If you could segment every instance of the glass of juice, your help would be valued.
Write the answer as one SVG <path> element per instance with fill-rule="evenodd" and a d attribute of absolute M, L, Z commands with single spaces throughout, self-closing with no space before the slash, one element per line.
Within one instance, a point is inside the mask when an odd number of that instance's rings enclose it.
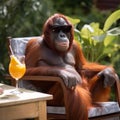
<path fill-rule="evenodd" d="M 23 77 L 26 71 L 25 58 L 25 56 L 23 55 L 10 55 L 9 71 L 9 72 L 12 78 L 14 78 L 16 81 L 16 87 L 15 91 L 12 92 L 16 93 L 20 93 L 18 85 L 18 81 Z"/>

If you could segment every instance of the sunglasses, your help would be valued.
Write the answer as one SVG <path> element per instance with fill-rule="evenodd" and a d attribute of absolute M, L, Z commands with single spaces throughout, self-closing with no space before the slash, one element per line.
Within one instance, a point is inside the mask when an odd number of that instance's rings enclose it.
<path fill-rule="evenodd" d="M 53 32 L 58 33 L 61 31 L 65 33 L 69 33 L 71 30 L 72 26 L 70 25 L 66 25 L 62 26 L 52 25 L 54 26 L 50 26 L 50 27 Z"/>

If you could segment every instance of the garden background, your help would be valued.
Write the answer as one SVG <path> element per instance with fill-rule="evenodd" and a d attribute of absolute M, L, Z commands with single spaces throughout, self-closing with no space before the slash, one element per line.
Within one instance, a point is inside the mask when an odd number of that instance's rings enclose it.
<path fill-rule="evenodd" d="M 61 13 L 65 15 L 70 17 L 69 19 L 71 20 L 75 27 L 75 38 L 80 42 L 86 57 L 89 61 L 93 61 L 108 65 L 112 65 L 115 69 L 119 76 L 120 78 L 120 30 L 119 25 L 120 27 L 120 21 L 119 19 L 120 15 L 120 11 L 116 14 L 118 15 L 119 13 L 119 17 L 115 16 L 118 18 L 113 19 L 114 24 L 109 25 L 110 29 L 105 29 L 105 25 L 106 21 L 111 14 L 116 11 L 120 9 L 120 1 L 118 0 L 73 0 L 75 1 L 67 0 L 57 0 L 59 1 L 51 0 L 0 0 L 0 82 L 9 83 L 9 81 L 4 80 L 4 76 L 7 72 L 8 74 L 8 69 L 9 57 L 7 47 L 7 38 L 8 36 L 15 37 L 19 37 L 38 36 L 42 34 L 42 30 L 44 22 L 45 22 L 48 17 L 55 13 Z"/>

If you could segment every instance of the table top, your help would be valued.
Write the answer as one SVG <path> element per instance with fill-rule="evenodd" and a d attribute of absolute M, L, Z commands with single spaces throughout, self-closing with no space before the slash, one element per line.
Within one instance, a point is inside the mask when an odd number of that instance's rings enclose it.
<path fill-rule="evenodd" d="M 3 84 L 0 83 L 0 87 L 3 88 L 4 92 L 1 96 L 0 94 L 0 107 L 5 106 L 19 104 L 24 103 L 28 102 L 26 103 L 32 102 L 46 100 L 50 100 L 54 97 L 52 95 L 39 92 L 29 90 L 21 88 L 19 88 L 22 93 L 16 94 L 10 92 L 12 91 L 16 88 L 15 87 Z"/>

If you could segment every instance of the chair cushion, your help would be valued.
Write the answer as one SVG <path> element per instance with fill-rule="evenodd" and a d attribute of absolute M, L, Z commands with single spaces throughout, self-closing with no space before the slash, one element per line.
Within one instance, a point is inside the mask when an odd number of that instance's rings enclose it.
<path fill-rule="evenodd" d="M 24 55 L 25 53 L 26 46 L 29 40 L 33 39 L 34 38 L 41 39 L 41 37 L 39 36 L 37 37 L 27 37 L 15 38 L 11 38 L 9 42 L 9 43 L 11 46 L 12 50 L 15 55 Z"/>
<path fill-rule="evenodd" d="M 91 117 L 92 117 L 104 115 L 113 113 L 120 112 L 120 110 L 119 106 L 117 102 L 103 102 L 99 103 L 101 105 L 101 107 L 97 107 L 91 108 L 88 112 L 89 119 Z M 65 107 L 54 107 L 48 106 L 47 108 L 47 112 L 53 114 L 65 114 Z"/>
<path fill-rule="evenodd" d="M 104 115 L 110 114 L 113 113 L 120 112 L 120 108 L 118 104 L 118 102 L 102 102 L 100 103 L 101 107 L 97 107 L 93 108 L 90 109 L 89 112 L 88 116 L 91 117 L 99 116 Z"/>

